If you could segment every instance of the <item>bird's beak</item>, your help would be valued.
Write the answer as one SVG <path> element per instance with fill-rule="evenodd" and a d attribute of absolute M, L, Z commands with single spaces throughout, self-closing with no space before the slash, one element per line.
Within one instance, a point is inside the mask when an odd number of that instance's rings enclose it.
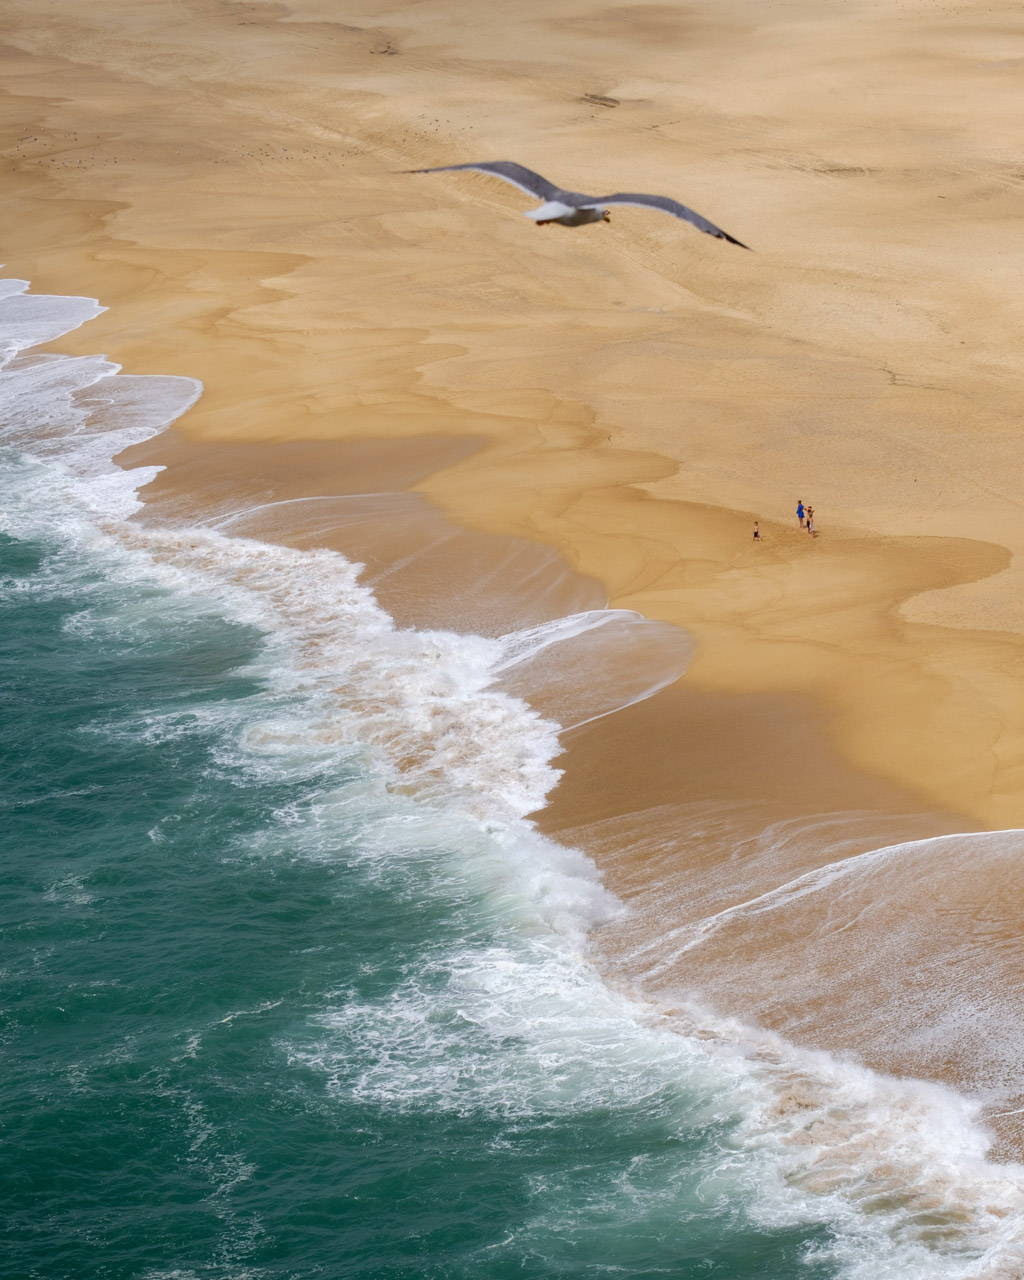
<path fill-rule="evenodd" d="M 611 216 L 610 211 L 606 210 L 603 213 L 603 220 L 607 222 L 611 222 Z"/>

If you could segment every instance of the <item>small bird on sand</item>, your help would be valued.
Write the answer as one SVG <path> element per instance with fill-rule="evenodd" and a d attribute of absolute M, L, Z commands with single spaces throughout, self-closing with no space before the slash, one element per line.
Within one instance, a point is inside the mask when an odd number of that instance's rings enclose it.
<path fill-rule="evenodd" d="M 668 197 L 643 193 L 618 193 L 597 197 L 559 188 L 535 172 L 515 162 L 496 161 L 463 164 L 407 171 L 411 173 L 430 173 L 465 170 L 474 171 L 495 176 L 544 202 L 538 207 L 523 214 L 542 226 L 553 222 L 572 227 L 603 221 L 610 221 L 610 212 L 606 206 L 615 204 L 654 208 L 689 222 L 701 231 L 743 248 L 749 248 L 688 207 Z"/>

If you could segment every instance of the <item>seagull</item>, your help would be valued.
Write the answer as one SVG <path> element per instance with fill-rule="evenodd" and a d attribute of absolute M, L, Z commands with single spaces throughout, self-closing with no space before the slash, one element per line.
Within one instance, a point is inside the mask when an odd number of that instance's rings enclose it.
<path fill-rule="evenodd" d="M 535 172 L 517 163 L 508 161 L 492 161 L 404 171 L 410 173 L 431 173 L 466 170 L 474 171 L 494 176 L 543 201 L 539 207 L 525 212 L 524 216 L 533 220 L 540 226 L 556 223 L 570 227 L 610 220 L 611 216 L 608 205 L 628 205 L 658 209 L 690 223 L 703 232 L 743 248 L 749 248 L 688 207 L 668 197 L 643 193 L 618 193 L 596 197 L 559 188 Z"/>

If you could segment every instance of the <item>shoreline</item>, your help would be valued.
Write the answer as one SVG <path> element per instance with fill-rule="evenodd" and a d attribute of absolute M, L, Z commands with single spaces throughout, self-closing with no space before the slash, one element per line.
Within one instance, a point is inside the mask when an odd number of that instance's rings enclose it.
<path fill-rule="evenodd" d="M 806 66 L 829 72 L 837 34 L 857 35 L 861 97 L 855 123 L 841 128 L 827 94 L 787 97 L 748 5 L 697 16 L 677 66 L 635 19 L 580 12 L 540 70 L 516 77 L 523 113 L 509 120 L 488 30 L 466 29 L 440 48 L 429 10 L 403 18 L 396 58 L 375 55 L 365 29 L 338 25 L 316 8 L 249 14 L 203 0 L 206 24 L 179 34 L 117 0 L 71 19 L 53 2 L 18 3 L 0 57 L 9 89 L 0 102 L 9 273 L 31 279 L 33 291 L 95 295 L 109 310 L 50 350 L 108 353 L 129 373 L 198 377 L 207 389 L 178 431 L 199 450 L 246 447 L 256 476 L 261 448 L 294 450 L 293 496 L 303 496 L 305 447 L 342 442 L 348 470 L 422 496 L 475 537 L 517 537 L 555 550 L 579 579 L 603 582 L 612 605 L 683 626 L 698 644 L 684 687 L 570 737 L 570 775 L 540 819 L 545 830 L 575 830 L 601 820 L 599 800 L 624 738 L 656 787 L 630 787 L 634 818 L 661 806 L 662 762 L 686 759 L 683 728 L 722 719 L 736 736 L 700 774 L 705 791 L 734 786 L 750 820 L 816 817 L 822 793 L 894 815 L 924 813 L 924 831 L 1024 826 L 1024 618 L 1019 614 L 1024 466 L 1017 458 L 1018 306 L 1004 260 L 1017 251 L 1014 138 L 984 134 L 1014 94 L 1007 87 L 943 148 L 927 108 L 908 115 L 898 138 L 876 136 L 893 102 L 869 97 L 910 55 L 870 61 L 889 31 L 787 6 L 806 25 L 786 50 L 787 84 Z M 525 154 L 544 171 L 626 173 L 650 188 L 683 171 L 695 204 L 759 250 L 748 256 L 669 223 L 622 219 L 592 235 L 526 227 L 518 198 L 479 179 L 397 177 L 397 169 L 484 154 Z M 986 102 L 985 54 L 953 54 L 958 28 L 912 17 L 901 31 L 926 37 L 951 86 Z M 763 811 L 733 776 L 751 741 L 771 752 L 775 795 Z M 508 51 L 525 68 L 551 43 L 544 13 L 527 11 Z M 820 536 L 813 544 L 786 514 L 800 496 L 817 506 Z M 605 869 L 640 894 L 646 881 L 605 853 Z M 212 469 L 200 459 L 183 481 L 189 504 Z M 582 101 L 597 89 L 620 105 L 608 110 Z M 776 119 L 766 132 L 760 94 L 768 91 Z M 390 442 L 394 456 L 377 466 L 374 442 Z M 951 193 L 960 213 L 936 212 Z M 757 518 L 765 545 L 750 545 Z"/>
<path fill-rule="evenodd" d="M 987 1062 L 960 1054 L 951 1060 L 944 1044 L 922 1051 L 888 1035 L 887 1026 L 910 1012 L 904 995 L 886 979 L 888 936 L 855 918 L 849 922 L 881 965 L 873 995 L 871 977 L 860 977 L 857 994 L 873 1011 L 851 1032 L 827 986 L 806 991 L 806 976 L 770 965 L 771 983 L 757 977 L 776 948 L 784 951 L 791 925 L 765 920 L 732 959 L 713 956 L 710 970 L 672 951 L 681 929 L 764 894 L 786 893 L 783 886 L 886 847 L 970 837 L 970 816 L 922 804 L 921 797 L 851 767 L 829 746 L 826 715 L 798 695 L 704 690 L 684 677 L 652 695 L 561 734 L 560 780 L 531 820 L 541 833 L 594 859 L 606 886 L 626 905 L 627 915 L 595 929 L 591 939 L 597 966 L 613 986 L 623 985 L 683 1028 L 693 1025 L 692 1000 L 714 1005 L 714 1016 L 781 1036 L 797 1050 L 826 1050 L 840 1063 L 851 1057 L 882 1076 L 941 1083 L 976 1101 L 985 1099 Z M 360 578 L 401 627 L 452 629 L 452 593 L 459 599 L 457 631 L 493 636 L 603 603 L 597 585 L 546 559 L 523 561 L 531 546 L 507 537 L 457 530 L 433 506 L 387 504 L 382 522 L 365 515 L 360 499 L 413 498 L 424 474 L 474 449 L 466 440 L 421 438 L 412 452 L 403 442 L 196 445 L 172 429 L 118 456 L 123 467 L 165 466 L 139 493 L 146 505 L 134 519 L 160 526 L 210 522 L 226 531 L 297 549 L 328 547 L 368 566 Z M 926 969 L 936 953 L 964 942 L 962 929 L 910 884 L 904 909 L 922 922 L 928 937 L 905 962 Z M 994 1158 L 1015 1161 L 1023 1149 L 1017 1118 L 993 1122 Z M 502 569 L 514 561 L 532 586 L 517 598 L 504 590 Z M 834 908 L 828 899 L 800 925 L 809 937 L 819 932 Z M 1001 928 L 1007 940 L 1020 936 L 1024 923 L 1008 906 Z M 979 1002 L 993 974 L 982 969 L 975 980 Z M 1008 1108 L 1006 1091 L 987 1109 Z M 348 492 L 356 501 L 358 518 L 351 522 Z M 310 525 L 305 497 L 315 506 Z"/>

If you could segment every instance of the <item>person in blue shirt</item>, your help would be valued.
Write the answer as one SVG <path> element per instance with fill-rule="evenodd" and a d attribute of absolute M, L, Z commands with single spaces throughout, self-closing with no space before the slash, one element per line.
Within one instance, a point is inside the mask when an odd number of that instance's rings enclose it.
<path fill-rule="evenodd" d="M 801 529 L 805 527 L 805 508 L 802 500 L 798 500 L 796 512 Z"/>

